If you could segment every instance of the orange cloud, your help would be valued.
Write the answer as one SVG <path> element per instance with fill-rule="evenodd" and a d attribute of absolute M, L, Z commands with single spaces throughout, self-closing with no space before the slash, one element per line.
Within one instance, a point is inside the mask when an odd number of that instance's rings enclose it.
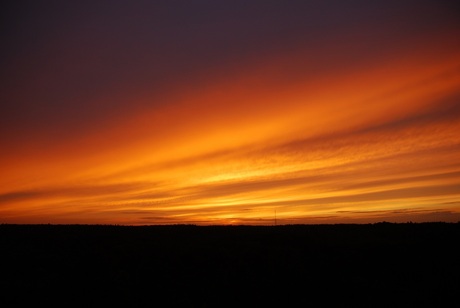
<path fill-rule="evenodd" d="M 285 223 L 359 221 L 440 219 L 458 219 L 460 211 L 460 106 L 460 47 L 443 38 L 426 52 L 412 53 L 415 48 L 430 46 L 433 42 L 414 42 L 395 52 L 348 64 L 340 57 L 327 67 L 328 55 L 321 56 L 321 48 L 313 51 L 301 48 L 293 52 L 267 55 L 250 67 L 224 68 L 208 72 L 189 85 L 178 86 L 152 107 L 134 100 L 160 99 L 147 96 L 133 98 L 133 110 L 102 123 L 100 129 L 59 142 L 31 141 L 22 148 L 12 144 L 11 151 L 2 155 L 2 174 L 0 196 L 0 215 L 2 222 L 109 223 L 132 224 L 173 223 L 235 223 L 272 224 L 275 209 L 278 220 Z M 322 69 L 308 71 L 315 61 L 320 61 Z"/>

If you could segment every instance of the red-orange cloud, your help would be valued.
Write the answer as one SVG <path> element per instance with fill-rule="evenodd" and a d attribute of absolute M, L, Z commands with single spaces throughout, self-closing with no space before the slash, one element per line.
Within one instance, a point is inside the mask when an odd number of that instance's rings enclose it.
<path fill-rule="evenodd" d="M 373 48 L 366 54 L 352 34 L 338 43 L 332 39 L 319 40 L 315 47 L 301 42 L 248 57 L 239 64 L 232 63 L 202 70 L 195 79 L 170 84 L 160 95 L 146 92 L 121 97 L 105 95 L 102 100 L 124 100 L 123 107 L 82 131 L 67 135 L 51 135 L 31 129 L 27 140 L 22 135 L 5 142 L 1 156 L 0 203 L 1 223 L 106 223 L 129 224 L 190 223 L 207 224 L 228 223 L 272 224 L 275 210 L 279 223 L 305 223 L 444 220 L 457 221 L 460 216 L 460 47 L 456 30 L 441 35 L 420 36 L 383 51 Z"/>

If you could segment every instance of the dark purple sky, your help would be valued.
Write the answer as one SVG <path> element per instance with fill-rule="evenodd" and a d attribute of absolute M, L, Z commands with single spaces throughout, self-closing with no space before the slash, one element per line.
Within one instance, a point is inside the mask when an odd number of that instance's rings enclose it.
<path fill-rule="evenodd" d="M 458 24 L 459 12 L 453 1 L 208 1 L 12 1 L 3 5 L 1 62 L 2 138 L 13 133 L 22 138 L 31 130 L 47 132 L 58 129 L 62 132 L 72 134 L 91 129 L 106 117 L 117 116 L 120 110 L 131 109 L 128 97 L 148 95 L 161 95 L 176 84 L 182 84 L 200 77 L 208 71 L 231 66 L 237 67 L 246 62 L 255 61 L 264 55 L 305 46 L 315 49 L 324 45 L 332 58 L 341 56 L 341 50 L 348 53 L 350 63 L 371 54 L 383 53 L 406 40 Z M 335 48 L 329 48 L 330 41 L 337 41 Z M 148 104 L 159 104 L 154 99 Z M 328 63 L 321 63 L 321 68 Z"/>

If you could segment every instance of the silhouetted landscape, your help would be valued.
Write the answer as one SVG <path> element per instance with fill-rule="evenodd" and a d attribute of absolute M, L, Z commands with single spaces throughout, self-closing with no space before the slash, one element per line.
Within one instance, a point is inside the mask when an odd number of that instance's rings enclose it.
<path fill-rule="evenodd" d="M 446 306 L 452 300 L 456 300 L 460 286 L 460 253 L 458 247 L 460 236 L 460 223 L 381 223 L 370 224 L 251 226 L 206 226 L 184 225 L 153 226 L 79 225 L 0 225 L 0 243 L 2 259 L 0 286 L 5 307 L 19 306 L 31 300 L 34 305 L 47 304 L 97 306 L 101 305 L 210 307 L 231 306 L 328 306 L 336 302 L 340 307 L 411 306 L 429 305 L 433 307 Z"/>

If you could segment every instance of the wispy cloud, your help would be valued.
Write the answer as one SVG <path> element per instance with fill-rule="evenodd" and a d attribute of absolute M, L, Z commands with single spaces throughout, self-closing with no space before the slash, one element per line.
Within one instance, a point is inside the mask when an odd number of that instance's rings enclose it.
<path fill-rule="evenodd" d="M 460 211 L 460 48 L 458 18 L 441 3 L 417 4 L 418 10 L 414 13 L 412 1 L 368 4 L 355 8 L 345 8 L 340 1 L 329 4 L 315 3 L 330 22 L 311 13 L 310 2 L 278 5 L 261 3 L 255 6 L 238 1 L 230 11 L 225 3 L 196 11 L 186 3 L 173 9 L 167 4 L 142 4 L 130 7 L 128 16 L 116 4 L 109 11 L 87 10 L 77 5 L 71 10 L 53 6 L 36 12 L 50 17 L 49 23 L 31 32 L 27 25 L 37 22 L 31 17 L 17 15 L 23 22 L 22 42 L 11 34 L 9 63 L 1 73 L 6 81 L 1 87 L 2 106 L 0 168 L 0 222 L 84 222 L 138 224 L 163 223 L 233 223 L 272 224 L 275 209 L 279 220 L 288 223 L 363 222 L 380 220 L 454 220 Z M 70 19 L 62 20 L 46 15 L 57 10 Z"/>

